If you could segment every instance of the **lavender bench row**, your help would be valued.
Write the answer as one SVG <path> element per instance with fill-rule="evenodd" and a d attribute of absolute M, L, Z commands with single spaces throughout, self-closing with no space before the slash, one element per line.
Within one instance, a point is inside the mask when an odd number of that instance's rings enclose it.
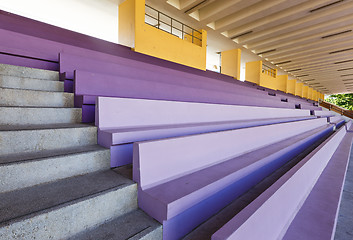
<path fill-rule="evenodd" d="M 344 123 L 345 125 L 345 120 L 340 116 L 336 116 L 332 117 L 328 117 L 328 121 L 332 124 L 334 124 L 336 127 L 337 128 L 341 127 Z"/>
<path fill-rule="evenodd" d="M 346 128 L 342 128 L 331 136 L 293 168 L 284 175 L 269 188 L 220 229 L 212 236 L 212 240 L 249 239 L 262 239 L 266 240 L 275 239 L 303 239 L 307 240 L 324 239 L 332 239 L 334 232 L 341 192 L 353 137 L 351 133 L 347 133 Z"/>
<path fill-rule="evenodd" d="M 140 208 L 163 224 L 163 239 L 178 239 L 187 233 L 235 199 L 316 141 L 334 130 L 333 126 L 328 124 L 326 119 L 313 119 L 301 121 L 210 133 L 158 140 L 134 143 L 133 164 L 133 178 L 138 184 L 138 200 Z"/>
<path fill-rule="evenodd" d="M 128 79 L 138 79 L 153 82 L 157 82 L 182 86 L 187 87 L 204 89 L 224 92 L 257 97 L 268 97 L 277 101 L 281 101 L 280 97 L 269 96 L 267 92 L 255 91 L 249 87 L 236 84 L 236 81 L 230 82 L 220 81 L 217 79 L 206 77 L 174 70 L 141 62 L 116 57 L 114 62 L 107 62 L 85 57 L 72 55 L 65 53 L 60 53 L 60 72 L 65 72 L 68 79 L 74 79 L 74 70 L 90 72 L 98 75 L 101 74 Z"/>
<path fill-rule="evenodd" d="M 318 103 L 315 101 L 308 99 L 302 98 L 298 96 L 297 96 L 277 90 L 270 89 L 265 87 L 259 86 L 257 84 L 250 82 L 245 82 L 247 85 L 258 90 L 260 90 L 268 92 L 268 94 L 273 95 L 277 95 L 288 100 L 289 101 L 294 102 L 298 104 L 306 105 L 311 106 L 318 106 Z"/>
<path fill-rule="evenodd" d="M 279 123 L 303 120 L 314 118 L 315 117 L 310 115 L 310 110 L 291 109 L 279 108 L 253 107 L 230 105 L 197 103 L 139 99 L 98 97 L 97 101 L 96 116 L 96 125 L 98 128 L 98 143 L 103 146 L 111 149 L 111 166 L 115 167 L 131 163 L 132 161 L 132 142 L 141 141 L 209 132 L 249 127 Z"/>
<path fill-rule="evenodd" d="M 244 92 L 240 94 L 222 91 L 216 91 L 213 89 L 207 89 L 200 87 L 191 87 L 180 85 L 177 83 L 169 83 L 153 81 L 103 74 L 93 73 L 77 70 L 75 73 L 75 96 L 82 96 L 78 102 L 83 105 L 90 105 L 93 107 L 86 110 L 83 106 L 83 121 L 92 121 L 94 118 L 94 110 L 95 100 L 97 96 L 133 98 L 179 101 L 226 104 L 235 105 L 256 106 L 280 108 L 295 108 L 295 104 L 273 100 L 274 99 L 248 95 Z"/>
<path fill-rule="evenodd" d="M 330 117 L 334 117 L 336 115 L 330 111 L 322 111 L 316 110 L 318 111 L 314 111 L 314 115 L 318 117 L 326 117 L 326 118 Z"/>

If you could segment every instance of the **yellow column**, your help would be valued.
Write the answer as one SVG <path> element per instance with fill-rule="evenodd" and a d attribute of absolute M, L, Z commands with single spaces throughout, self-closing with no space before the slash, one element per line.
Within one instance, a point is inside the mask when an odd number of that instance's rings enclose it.
<path fill-rule="evenodd" d="M 313 97 L 313 90 L 310 86 L 308 89 L 308 97 L 307 98 L 311 100 L 313 100 L 312 95 Z"/>
<path fill-rule="evenodd" d="M 252 62 L 247 62 L 246 65 L 246 73 L 245 80 L 251 82 L 255 83 L 259 85 L 260 83 L 260 73 L 262 69 L 262 61 L 256 61 Z"/>
<path fill-rule="evenodd" d="M 277 78 L 277 90 L 279 90 L 283 92 L 287 92 L 288 76 L 289 75 L 278 75 Z"/>
<path fill-rule="evenodd" d="M 308 86 L 306 86 L 304 85 L 302 89 L 302 97 L 304 98 L 308 98 Z"/>
<path fill-rule="evenodd" d="M 233 50 L 229 50 L 221 52 L 221 73 L 226 75 L 231 76 L 239 80 L 240 78 L 240 74 L 241 54 L 241 49 L 231 49 Z"/>
<path fill-rule="evenodd" d="M 295 95 L 296 81 L 295 79 L 290 79 L 292 80 L 287 80 L 287 86 L 286 93 L 289 93 Z"/>
<path fill-rule="evenodd" d="M 298 96 L 302 97 L 303 93 L 302 91 L 303 87 L 303 83 L 302 83 L 298 81 L 296 83 L 295 95 Z"/>
<path fill-rule="evenodd" d="M 317 91 L 315 90 L 313 90 L 313 94 L 312 97 L 314 101 L 317 101 Z"/>

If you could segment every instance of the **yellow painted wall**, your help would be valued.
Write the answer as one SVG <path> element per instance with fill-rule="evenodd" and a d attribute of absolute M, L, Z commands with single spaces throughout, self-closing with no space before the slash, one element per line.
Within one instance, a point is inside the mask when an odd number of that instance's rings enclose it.
<path fill-rule="evenodd" d="M 277 90 L 277 79 L 265 73 L 260 72 L 260 84 L 258 85 L 275 90 Z"/>
<path fill-rule="evenodd" d="M 302 97 L 302 93 L 303 83 L 297 81 L 296 83 L 295 94 L 297 96 L 298 96 Z"/>
<path fill-rule="evenodd" d="M 241 54 L 241 49 L 234 49 L 230 50 L 221 52 L 221 73 L 226 75 L 231 76 L 239 80 L 240 78 L 240 74 Z"/>
<path fill-rule="evenodd" d="M 135 45 L 135 0 L 128 0 L 119 5 L 119 43 L 126 46 L 133 48 Z"/>
<path fill-rule="evenodd" d="M 156 28 L 145 23 L 145 0 L 127 0 L 130 1 L 135 1 L 135 51 L 185 65 L 204 70 L 206 70 L 206 57 L 207 35 L 206 31 L 202 29 L 202 46 L 184 40 Z"/>
<path fill-rule="evenodd" d="M 312 95 L 312 99 L 315 101 L 317 101 L 317 91 L 315 90 L 313 90 Z"/>
<path fill-rule="evenodd" d="M 302 91 L 302 97 L 304 98 L 308 98 L 308 89 L 309 87 L 307 86 L 303 86 Z"/>
<path fill-rule="evenodd" d="M 313 100 L 312 95 L 313 97 L 313 90 L 310 86 L 308 89 L 308 94 L 307 98 Z"/>
<path fill-rule="evenodd" d="M 287 92 L 288 76 L 289 75 L 277 75 L 277 90 L 284 91 L 282 92 Z"/>
<path fill-rule="evenodd" d="M 138 52 L 167 60 L 199 69 L 206 70 L 206 58 L 207 32 L 201 29 L 202 37 L 196 33 L 194 36 L 202 38 L 202 43 L 194 39 L 196 43 L 192 43 L 190 39 L 184 40 L 162 30 L 156 28 L 145 23 L 145 0 L 127 0 L 119 5 L 119 40 L 125 45 L 132 47 L 137 52 Z"/>
<path fill-rule="evenodd" d="M 255 61 L 253 62 L 247 62 L 246 65 L 246 72 L 245 77 L 246 81 L 252 82 L 258 84 L 259 86 L 260 82 L 260 75 L 262 68 L 262 61 Z"/>
<path fill-rule="evenodd" d="M 286 93 L 289 93 L 295 95 L 296 81 L 295 79 L 292 79 L 287 81 L 287 86 Z"/>

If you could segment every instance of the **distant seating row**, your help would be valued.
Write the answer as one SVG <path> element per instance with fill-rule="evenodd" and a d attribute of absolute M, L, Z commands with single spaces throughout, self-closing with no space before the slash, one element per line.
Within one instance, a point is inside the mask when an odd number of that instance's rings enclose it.
<path fill-rule="evenodd" d="M 141 141 L 209 132 L 242 128 L 311 119 L 316 117 L 311 115 L 309 110 L 277 108 L 257 107 L 215 104 L 182 102 L 139 99 L 98 97 L 97 101 L 96 116 L 96 124 L 98 128 L 98 143 L 103 146 L 111 149 L 111 166 L 115 167 L 131 163 L 132 161 L 132 142 Z"/>
<path fill-rule="evenodd" d="M 334 231 L 336 226 L 341 196 L 353 138 L 353 133 L 347 131 L 351 126 L 351 120 L 345 127 L 340 129 L 325 141 L 317 148 L 283 176 L 274 184 L 252 202 L 212 236 L 212 240 L 239 239 L 262 239 L 266 240 L 275 239 L 282 239 L 286 240 L 303 239 L 313 240 L 326 239 L 332 239 L 335 233 Z"/>
<path fill-rule="evenodd" d="M 181 101 L 199 102 L 253 106 L 261 106 L 281 108 L 298 108 L 312 110 L 317 110 L 321 109 L 311 103 L 289 100 L 289 97 L 272 95 L 265 91 L 260 91 L 243 84 L 239 81 L 227 82 L 216 79 L 178 71 L 122 58 L 116 58 L 116 62 L 106 62 L 69 54 L 65 53 L 60 53 L 60 71 L 66 74 L 65 86 L 68 91 L 74 91 L 76 95 L 76 107 L 83 107 L 83 120 L 91 123 L 94 119 L 94 114 L 95 96 L 102 96 L 138 98 Z M 74 78 L 75 84 L 69 79 Z"/>

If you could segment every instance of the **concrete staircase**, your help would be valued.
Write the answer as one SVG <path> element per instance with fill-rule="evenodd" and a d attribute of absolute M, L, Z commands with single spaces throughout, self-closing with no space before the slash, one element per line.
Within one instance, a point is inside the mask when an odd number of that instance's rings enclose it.
<path fill-rule="evenodd" d="M 97 145 L 97 130 L 95 126 L 81 124 L 81 109 L 74 108 L 74 94 L 63 92 L 63 82 L 59 82 L 59 76 L 57 72 L 6 65 L 0 65 L 0 239 L 154 239 L 162 239 L 162 228 L 159 224 L 137 208 L 137 185 L 127 177 L 130 173 L 129 169 L 110 170 L 110 151 Z"/>

